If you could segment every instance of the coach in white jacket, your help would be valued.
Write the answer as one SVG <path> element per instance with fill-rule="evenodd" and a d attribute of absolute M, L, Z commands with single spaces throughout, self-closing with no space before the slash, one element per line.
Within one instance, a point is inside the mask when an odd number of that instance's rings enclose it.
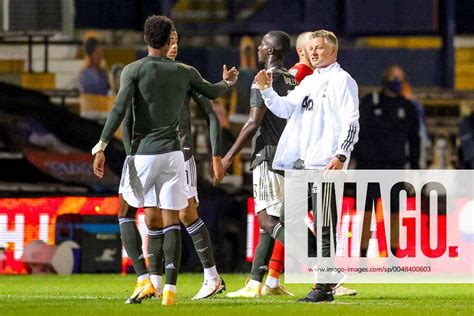
<path fill-rule="evenodd" d="M 311 62 L 315 69 L 312 75 L 305 77 L 297 87 L 286 96 L 280 97 L 272 88 L 272 75 L 261 70 L 257 75 L 255 81 L 269 110 L 279 117 L 289 119 L 279 141 L 273 163 L 273 168 L 282 170 L 293 169 L 332 169 L 339 170 L 347 167 L 354 145 L 358 139 L 359 125 L 358 121 L 359 117 L 358 87 L 354 79 L 337 64 L 338 41 L 334 33 L 324 30 L 320 30 L 313 33 L 310 37 L 310 44 Z M 335 201 L 331 195 L 332 189 L 329 184 L 322 184 L 322 256 L 329 256 L 331 249 L 331 244 L 336 242 L 331 237 L 331 229 L 336 232 L 337 212 L 332 211 L 335 207 Z M 337 284 L 324 284 L 318 283 L 300 302 L 326 302 L 334 300 L 332 292 Z"/>
<path fill-rule="evenodd" d="M 275 115 L 282 118 L 289 119 L 285 129 L 279 141 L 272 168 L 283 170 L 296 168 L 313 169 L 340 169 L 347 168 L 351 152 L 358 139 L 359 123 L 359 104 L 357 83 L 337 62 L 338 42 L 334 33 L 324 30 L 320 30 L 313 33 L 310 38 L 311 63 L 315 68 L 313 74 L 304 78 L 299 86 L 284 97 L 280 97 L 271 87 L 271 73 L 267 73 L 263 70 L 256 75 L 256 83 L 261 92 L 266 105 Z"/>

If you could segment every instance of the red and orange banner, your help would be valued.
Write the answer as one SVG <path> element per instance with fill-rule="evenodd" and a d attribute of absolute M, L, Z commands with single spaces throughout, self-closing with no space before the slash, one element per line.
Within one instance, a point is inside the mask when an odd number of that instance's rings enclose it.
<path fill-rule="evenodd" d="M 26 245 L 35 240 L 42 240 L 50 245 L 55 245 L 55 226 L 57 216 L 65 214 L 98 215 L 117 215 L 119 207 L 119 201 L 117 196 L 109 197 L 92 197 L 76 196 L 74 197 L 55 197 L 33 198 L 0 198 L 0 273 L 25 273 L 25 269 L 20 260 Z"/>

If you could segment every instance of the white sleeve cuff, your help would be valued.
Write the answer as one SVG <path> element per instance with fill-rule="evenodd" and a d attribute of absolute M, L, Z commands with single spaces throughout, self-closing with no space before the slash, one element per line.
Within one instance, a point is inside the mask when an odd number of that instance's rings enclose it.
<path fill-rule="evenodd" d="M 349 158 L 350 154 L 350 151 L 345 151 L 340 149 L 339 148 L 336 152 L 335 156 L 340 154 L 346 156 L 344 157 Z"/>
<path fill-rule="evenodd" d="M 236 81 L 224 80 L 223 81 L 228 85 L 226 86 L 230 87 L 234 85 Z"/>
<path fill-rule="evenodd" d="M 273 90 L 273 89 L 274 88 L 270 87 L 264 90 L 260 90 L 261 93 L 263 97 L 270 98 L 272 94 Z"/>
<path fill-rule="evenodd" d="M 92 148 L 91 152 L 93 156 L 94 155 L 98 152 L 100 151 L 104 151 L 107 145 L 107 143 L 106 143 L 101 140 Z"/>

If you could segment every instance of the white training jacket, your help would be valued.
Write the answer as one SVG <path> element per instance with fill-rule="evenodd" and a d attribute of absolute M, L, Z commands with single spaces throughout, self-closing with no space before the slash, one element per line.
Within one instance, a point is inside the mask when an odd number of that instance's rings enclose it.
<path fill-rule="evenodd" d="M 313 74 L 304 78 L 300 84 L 286 96 L 281 97 L 271 88 L 261 91 L 263 99 L 268 109 L 278 117 L 288 119 L 287 124 L 279 141 L 273 164 L 273 168 L 278 170 L 293 169 L 294 162 L 299 159 L 304 160 L 305 169 L 323 169 L 329 161 L 338 154 L 342 154 L 347 157 L 344 168 L 347 168 L 354 145 L 358 141 L 359 123 L 359 110 L 358 87 L 354 79 L 336 62 L 325 68 L 316 69 Z"/>

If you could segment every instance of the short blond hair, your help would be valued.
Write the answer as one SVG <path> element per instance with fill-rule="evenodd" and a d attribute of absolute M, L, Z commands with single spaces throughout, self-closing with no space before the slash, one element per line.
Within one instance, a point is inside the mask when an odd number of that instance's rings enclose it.
<path fill-rule="evenodd" d="M 309 40 L 312 33 L 313 32 L 304 32 L 300 34 L 299 34 L 296 40 L 295 46 L 296 48 L 300 47 L 303 48 L 304 46 Z"/>
<path fill-rule="evenodd" d="M 312 33 L 310 37 L 311 39 L 318 38 L 323 38 L 327 44 L 329 44 L 335 47 L 337 53 L 338 49 L 338 40 L 336 36 L 333 32 L 325 30 L 317 30 Z"/>

